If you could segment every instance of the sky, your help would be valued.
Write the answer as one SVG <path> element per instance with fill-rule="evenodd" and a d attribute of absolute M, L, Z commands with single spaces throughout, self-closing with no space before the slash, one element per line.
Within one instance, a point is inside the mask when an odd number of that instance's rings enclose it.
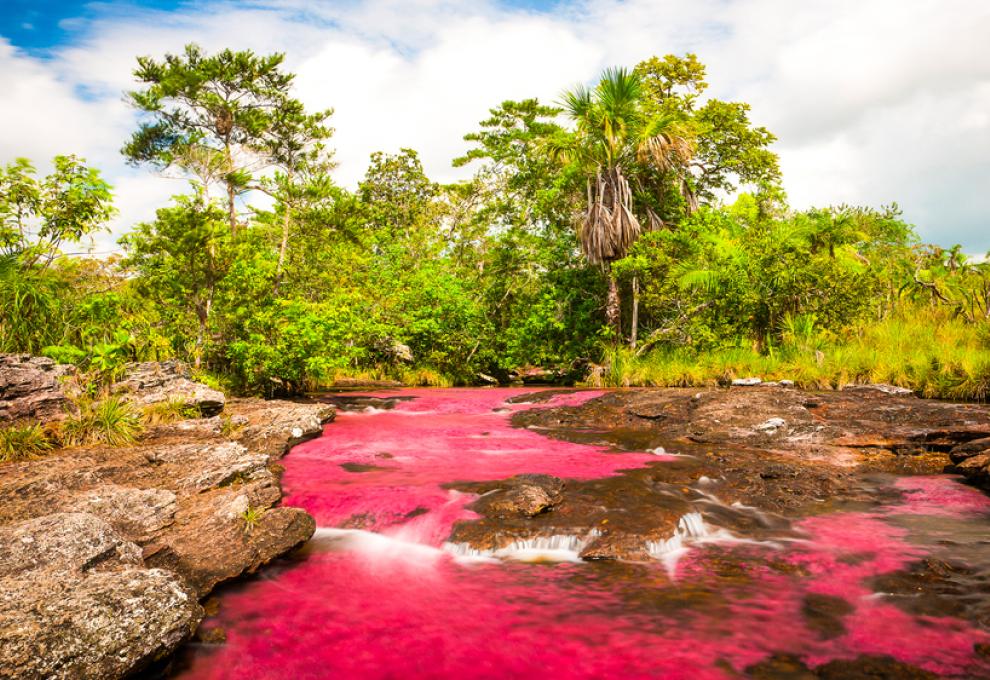
<path fill-rule="evenodd" d="M 135 127 L 138 114 L 124 102 L 123 92 L 134 87 L 132 73 L 137 55 L 163 56 L 195 41 L 210 50 L 229 48 L 285 52 L 287 70 L 296 73 L 295 94 L 312 110 L 332 107 L 338 183 L 355 187 L 373 151 L 395 152 L 405 146 L 419 151 L 429 176 L 438 182 L 462 179 L 471 169 L 454 169 L 449 162 L 469 147 L 461 138 L 503 100 L 534 97 L 553 103 L 564 88 L 595 81 L 606 66 L 634 64 L 653 55 L 694 53 L 708 66 L 709 96 L 751 103 L 751 120 L 775 133 L 789 201 L 795 209 L 844 203 L 875 206 L 897 202 L 925 240 L 945 245 L 960 243 L 973 255 L 990 251 L 990 1 L 978 0 L 592 0 L 544 2 L 533 0 L 338 0 L 253 0 L 246 2 L 155 0 L 92 2 L 49 0 L 4 0 L 0 20 L 0 163 L 24 155 L 45 171 L 56 154 L 77 153 L 99 168 L 115 188 L 120 214 L 97 249 L 114 249 L 114 239 L 186 187 L 183 182 L 126 165 L 118 151 Z"/>

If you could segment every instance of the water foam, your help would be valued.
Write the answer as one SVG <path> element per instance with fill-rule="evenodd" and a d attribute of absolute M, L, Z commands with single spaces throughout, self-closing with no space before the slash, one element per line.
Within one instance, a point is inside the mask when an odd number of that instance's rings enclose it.
<path fill-rule="evenodd" d="M 600 531 L 593 529 L 584 536 L 557 534 L 516 540 L 502 548 L 495 550 L 477 549 L 466 543 L 456 543 L 448 542 L 443 544 L 443 549 L 458 558 L 490 560 L 509 560 L 529 562 L 553 561 L 581 563 L 580 553 L 591 540 L 601 535 Z"/>
<path fill-rule="evenodd" d="M 421 543 L 379 533 L 356 529 L 324 528 L 317 528 L 311 541 L 311 546 L 318 549 L 342 549 L 367 556 L 379 561 L 398 560 L 414 564 L 432 563 L 443 555 L 443 551 L 438 548 Z"/>

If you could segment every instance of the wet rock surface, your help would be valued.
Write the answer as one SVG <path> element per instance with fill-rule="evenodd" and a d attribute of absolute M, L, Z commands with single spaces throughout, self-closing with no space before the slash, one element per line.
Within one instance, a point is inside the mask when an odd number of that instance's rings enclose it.
<path fill-rule="evenodd" d="M 829 468 L 889 472 L 942 472 L 946 467 L 990 452 L 990 406 L 923 400 L 878 386 L 860 386 L 836 392 L 815 393 L 772 385 L 702 391 L 685 389 L 637 390 L 610 393 L 579 407 L 531 410 L 515 415 L 514 424 L 555 436 L 627 450 L 667 446 L 673 451 L 705 449 L 726 451 L 726 460 L 745 461 L 749 453 L 758 452 L 762 461 L 779 462 L 777 471 L 787 477 L 787 467 L 822 463 Z M 967 476 L 979 482 L 975 471 Z"/>
<path fill-rule="evenodd" d="M 644 559 L 649 551 L 675 547 L 677 541 L 717 527 L 758 541 L 791 536 L 790 524 L 796 518 L 875 503 L 884 492 L 895 502 L 898 492 L 877 482 L 892 474 L 933 474 L 955 469 L 978 483 L 983 478 L 964 467 L 965 461 L 990 459 L 990 407 L 922 400 L 901 391 L 872 386 L 827 393 L 813 393 L 773 384 L 756 384 L 733 388 L 704 390 L 682 389 L 612 391 L 578 406 L 533 409 L 515 413 L 512 423 L 551 437 L 623 451 L 651 451 L 659 462 L 604 479 L 566 482 L 550 504 L 515 479 L 498 482 L 452 485 L 459 490 L 485 494 L 472 507 L 482 519 L 457 523 L 450 540 L 485 552 L 539 537 L 574 536 L 583 559 Z M 539 404 L 561 393 L 557 389 L 512 398 L 510 402 Z M 687 514 L 697 514 L 700 523 L 693 528 L 680 523 Z"/>
<path fill-rule="evenodd" d="M 746 675 L 756 680 L 933 680 L 939 676 L 920 668 L 898 661 L 890 656 L 864 655 L 848 660 L 835 660 L 811 669 L 795 655 L 779 654 L 746 669 Z"/>
<path fill-rule="evenodd" d="M 549 475 L 531 474 L 522 474 L 502 481 L 496 484 L 460 485 L 460 489 L 482 494 L 480 498 L 471 507 L 482 514 L 502 519 L 517 517 L 524 518 L 531 518 L 542 513 L 551 511 L 562 500 L 565 483 L 558 478 Z"/>
<path fill-rule="evenodd" d="M 249 399 L 226 401 L 222 395 L 190 381 L 182 367 L 143 365 L 116 388 L 140 405 L 179 398 L 209 414 L 225 407 L 223 415 L 151 427 L 138 444 L 126 448 L 88 447 L 56 451 L 42 459 L 0 466 L 0 677 L 115 678 L 138 670 L 165 657 L 194 632 L 203 614 L 198 602 L 217 584 L 250 572 L 308 540 L 316 528 L 313 519 L 303 510 L 278 506 L 282 496 L 277 462 L 292 445 L 318 435 L 335 413 L 332 405 Z M 18 413 L 25 412 L 20 392 L 13 393 Z M 0 394 L 7 413 L 14 411 L 10 400 Z M 55 396 L 31 404 L 53 404 Z"/>

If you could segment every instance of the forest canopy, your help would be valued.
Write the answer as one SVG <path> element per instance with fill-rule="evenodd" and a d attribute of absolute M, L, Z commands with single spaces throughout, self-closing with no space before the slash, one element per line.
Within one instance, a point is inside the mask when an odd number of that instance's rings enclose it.
<path fill-rule="evenodd" d="M 825 388 L 853 381 L 893 382 L 939 396 L 985 398 L 990 387 L 987 321 L 990 311 L 990 268 L 966 257 L 960 248 L 923 244 L 895 206 L 827 206 L 797 212 L 787 205 L 772 132 L 752 122 L 748 104 L 708 97 L 705 67 L 695 55 L 653 57 L 630 67 L 608 68 L 594 84 L 565 89 L 553 103 L 527 98 L 499 103 L 464 137 L 470 149 L 452 163 L 471 169 L 471 179 L 447 185 L 430 180 L 413 148 L 374 152 L 363 180 L 353 191 L 334 182 L 332 111 L 309 111 L 292 94 L 293 75 L 284 70 L 283 55 L 224 50 L 212 55 L 191 44 L 181 54 L 138 58 L 129 99 L 141 121 L 121 150 L 130 163 L 187 178 L 188 189 L 120 238 L 121 254 L 99 260 L 74 253 L 114 216 L 112 189 L 83 159 L 59 155 L 43 178 L 28 159 L 9 159 L 0 172 L 0 351 L 42 354 L 89 369 L 110 370 L 128 361 L 179 358 L 235 392 L 271 394 L 321 388 L 344 376 L 394 378 L 413 385 L 506 381 L 535 366 L 564 378 L 601 384 L 701 385 L 753 373 Z"/>

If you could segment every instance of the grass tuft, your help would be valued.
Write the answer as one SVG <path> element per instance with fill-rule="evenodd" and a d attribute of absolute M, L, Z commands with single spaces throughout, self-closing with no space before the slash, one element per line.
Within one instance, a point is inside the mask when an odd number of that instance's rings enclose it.
<path fill-rule="evenodd" d="M 69 416 L 62 424 L 61 433 L 64 445 L 73 446 L 95 444 L 106 444 L 110 446 L 125 446 L 135 443 L 142 430 L 141 416 L 131 404 L 120 397 L 108 397 L 100 401 L 81 399 L 77 404 L 78 412 Z"/>
<path fill-rule="evenodd" d="M 265 513 L 265 509 L 261 508 L 251 507 L 249 506 L 245 511 L 240 514 L 245 523 L 244 532 L 249 533 L 256 527 Z"/>
<path fill-rule="evenodd" d="M 55 447 L 46 429 L 38 423 L 28 425 L 14 426 L 0 429 L 0 463 L 15 462 L 34 459 Z"/>
<path fill-rule="evenodd" d="M 200 412 L 197 406 L 189 403 L 182 399 L 174 398 L 169 400 L 148 405 L 143 410 L 143 421 L 147 425 L 167 424 L 200 417 Z"/>

